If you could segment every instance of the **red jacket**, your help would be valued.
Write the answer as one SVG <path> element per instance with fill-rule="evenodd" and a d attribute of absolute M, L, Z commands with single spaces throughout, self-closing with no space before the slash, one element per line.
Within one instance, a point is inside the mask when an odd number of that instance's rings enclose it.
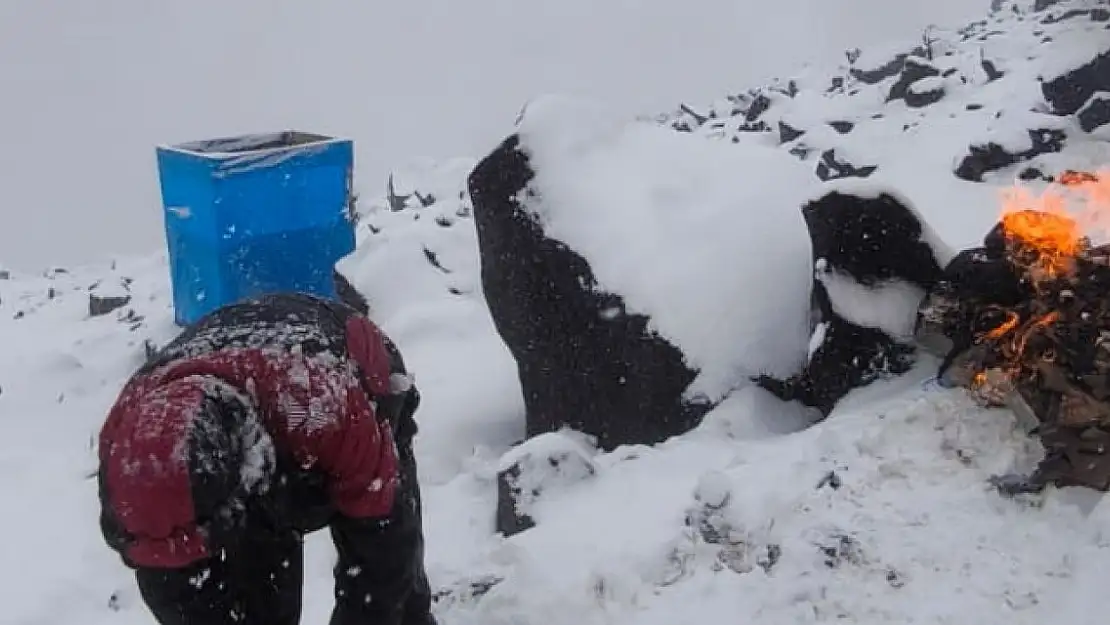
<path fill-rule="evenodd" d="M 388 396 L 391 356 L 382 333 L 365 317 L 336 304 L 303 296 L 273 296 L 221 309 L 186 331 L 126 384 L 109 413 L 99 438 L 100 478 L 105 534 L 131 566 L 179 568 L 207 556 L 216 548 L 209 523 L 238 508 L 246 498 L 265 496 L 276 472 L 288 468 L 321 476 L 326 498 L 337 513 L 353 518 L 384 518 L 390 513 L 398 487 L 397 453 L 390 424 L 377 416 L 375 399 Z"/>

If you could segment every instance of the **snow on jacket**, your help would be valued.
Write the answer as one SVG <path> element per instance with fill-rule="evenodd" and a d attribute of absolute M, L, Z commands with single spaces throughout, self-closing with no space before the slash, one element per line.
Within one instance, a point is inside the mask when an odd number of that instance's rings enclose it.
<path fill-rule="evenodd" d="M 353 519 L 385 518 L 391 513 L 398 487 L 398 455 L 391 426 L 376 410 L 390 393 L 390 369 L 399 357 L 379 329 L 364 316 L 342 304 L 302 295 L 271 295 L 221 308 L 187 329 L 127 381 L 103 426 L 99 439 L 101 522 L 105 537 L 130 566 L 176 568 L 207 557 L 220 547 L 220 536 L 233 530 L 250 504 L 277 487 L 275 474 L 297 481 L 290 489 L 313 493 L 334 511 Z M 303 496 L 288 505 L 294 514 L 311 503 Z"/>

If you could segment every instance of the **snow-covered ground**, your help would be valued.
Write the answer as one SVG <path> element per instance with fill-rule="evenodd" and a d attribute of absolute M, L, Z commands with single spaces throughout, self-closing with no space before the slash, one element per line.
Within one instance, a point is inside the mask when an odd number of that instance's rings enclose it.
<path fill-rule="evenodd" d="M 732 394 L 697 430 L 654 447 L 632 446 L 594 455 L 597 475 L 553 493 L 534 510 L 539 526 L 507 540 L 493 534 L 494 476 L 501 456 L 523 433 L 523 410 L 513 360 L 495 332 L 482 296 L 476 238 L 463 180 L 475 161 L 459 160 L 398 173 L 397 191 L 437 198 L 425 208 L 413 197 L 402 211 L 389 211 L 384 201 L 363 200 L 359 250 L 344 262 L 349 274 L 370 296 L 374 316 L 399 343 L 424 395 L 417 448 L 425 493 L 429 572 L 434 586 L 445 591 L 436 609 L 444 625 L 605 625 L 740 622 L 905 624 L 1102 623 L 1110 601 L 1101 585 L 1110 574 L 1110 503 L 1084 491 L 1051 491 L 1043 497 L 1007 501 L 988 489 L 991 474 L 1030 468 L 1040 447 L 1022 434 L 1008 410 L 982 410 L 957 390 L 940 390 L 928 380 L 935 363 L 925 362 L 907 376 L 854 392 L 823 424 L 795 434 L 775 434 L 775 421 L 788 413 L 779 402 L 752 388 Z M 139 257 L 39 276 L 15 272 L 0 285 L 0 492 L 5 499 L 0 522 L 0 623 L 7 625 L 136 625 L 150 622 L 130 577 L 99 537 L 92 439 L 123 380 L 143 359 L 145 342 L 161 343 L 174 334 L 165 259 Z M 883 100 L 888 83 L 824 93 L 836 63 L 798 76 L 799 96 L 773 105 L 768 115 L 789 116 L 815 154 L 832 146 L 881 169 L 861 185 L 892 187 L 912 201 L 946 242 L 957 248 L 977 242 L 998 215 L 1001 189 L 1011 186 L 1019 167 L 1007 168 L 980 185 L 959 180 L 950 173 L 971 140 L 1023 131 L 1038 97 L 1033 77 L 1041 67 L 1065 61 L 1106 30 L 1083 31 L 1086 21 L 1041 26 L 1006 13 L 982 28 L 1003 34 L 963 43 L 953 32 L 936 32 L 936 47 L 966 69 L 977 63 L 980 47 L 1007 73 L 1000 80 L 952 84 L 944 101 L 919 110 Z M 310 537 L 304 623 L 323 623 L 330 608 L 332 554 L 325 533 Z M 735 134 L 712 123 L 673 138 L 692 163 L 715 159 Z M 1064 152 L 1041 159 L 1046 170 L 1110 164 L 1110 145 L 1078 136 Z M 788 212 L 799 190 L 781 180 L 756 176 L 760 197 Z M 88 291 L 116 294 L 127 288 L 131 304 L 106 316 L 89 318 Z M 748 258 L 770 276 L 777 270 L 758 238 L 744 237 Z M 777 144 L 777 134 L 738 133 L 740 145 Z M 822 122 L 848 119 L 857 124 L 848 135 L 828 130 Z M 666 159 L 641 145 L 643 172 Z M 613 265 L 609 277 L 636 286 L 638 276 Z M 1039 45 L 1042 27 L 1055 37 L 1054 45 Z M 679 197 L 698 197 L 697 189 L 673 189 Z M 582 232 L 581 223 L 564 222 L 566 233 Z"/>

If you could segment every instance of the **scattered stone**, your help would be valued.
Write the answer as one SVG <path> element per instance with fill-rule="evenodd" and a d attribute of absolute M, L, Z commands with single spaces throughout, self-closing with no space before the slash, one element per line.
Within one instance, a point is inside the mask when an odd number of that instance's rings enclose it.
<path fill-rule="evenodd" d="M 406 208 L 407 202 L 411 195 L 410 193 L 402 196 L 396 193 L 394 178 L 394 174 L 390 173 L 387 180 L 387 192 L 386 199 L 391 211 L 396 212 L 402 211 Z"/>
<path fill-rule="evenodd" d="M 995 142 L 970 146 L 968 155 L 964 157 L 954 172 L 957 177 L 972 182 L 982 182 L 984 174 L 1018 163 L 1029 160 L 1041 154 L 1060 152 L 1066 140 L 1066 134 L 1060 130 L 1050 129 L 1028 130 L 1028 133 L 1033 147 L 1014 154 Z"/>
<path fill-rule="evenodd" d="M 761 93 L 756 96 L 750 105 L 745 115 L 745 121 L 749 122 L 753 122 L 760 116 L 770 108 L 772 102 L 766 95 Z"/>
<path fill-rule="evenodd" d="M 834 471 L 829 471 L 818 483 L 816 487 L 819 490 L 827 486 L 834 490 L 838 490 L 842 485 L 841 477 Z"/>
<path fill-rule="evenodd" d="M 780 143 L 787 143 L 804 135 L 806 131 L 797 129 L 785 122 L 780 120 L 778 124 Z"/>
<path fill-rule="evenodd" d="M 96 317 L 108 314 L 129 304 L 131 299 L 130 296 L 110 296 L 102 297 L 95 294 L 90 294 L 89 299 L 89 317 Z"/>
<path fill-rule="evenodd" d="M 1110 92 L 1110 48 L 1088 62 L 1051 80 L 1041 83 L 1042 93 L 1054 112 L 1061 115 L 1076 114 L 1097 92 Z"/>
<path fill-rule="evenodd" d="M 816 167 L 815 173 L 822 181 L 826 181 L 849 177 L 855 177 L 866 178 L 875 172 L 878 167 L 870 165 L 858 167 L 843 159 L 838 159 L 834 149 L 827 150 L 821 154 L 821 158 Z"/>
<path fill-rule="evenodd" d="M 939 76 L 941 72 L 934 64 L 923 58 L 906 56 L 899 78 L 892 86 L 886 99 L 887 102 L 905 98 L 910 87 L 914 83 L 925 78 Z"/>
<path fill-rule="evenodd" d="M 803 161 L 807 159 L 811 151 L 808 147 L 802 146 L 793 146 L 788 152 L 792 155 L 798 158 Z"/>
<path fill-rule="evenodd" d="M 0 270 L 0 280 L 8 280 L 11 278 L 11 274 L 9 270 Z"/>
<path fill-rule="evenodd" d="M 423 247 L 423 253 L 427 261 L 436 269 L 445 274 L 449 274 L 453 272 L 444 266 L 442 264 L 439 260 L 438 255 L 433 251 L 426 247 Z"/>
<path fill-rule="evenodd" d="M 905 580 L 897 570 L 893 569 L 889 569 L 886 574 L 886 581 L 892 588 L 899 589 L 905 586 Z"/>
<path fill-rule="evenodd" d="M 1038 12 L 1060 3 L 1063 0 L 1035 0 L 1033 10 Z"/>
<path fill-rule="evenodd" d="M 827 124 L 837 132 L 841 134 L 846 134 L 852 131 L 854 127 L 854 123 L 850 121 L 833 121 Z"/>
<path fill-rule="evenodd" d="M 770 126 L 763 120 L 760 120 L 756 122 L 744 122 L 737 127 L 737 132 L 770 132 L 771 130 Z"/>
<path fill-rule="evenodd" d="M 1002 71 L 997 69 L 996 65 L 990 59 L 983 59 L 981 62 L 981 66 L 987 76 L 988 82 L 992 82 L 997 79 L 1001 78 L 1005 75 Z"/>
<path fill-rule="evenodd" d="M 913 83 L 908 86 L 904 95 L 903 99 L 907 106 L 914 108 L 919 108 L 933 104 L 941 100 L 946 94 L 944 86 L 943 79 L 939 77 L 933 77 L 920 80 Z"/>
<path fill-rule="evenodd" d="M 1110 123 L 1110 91 L 1103 91 L 1094 94 L 1083 106 L 1077 113 L 1077 117 L 1080 127 L 1086 132 L 1091 132 L 1100 127 Z"/>
<path fill-rule="evenodd" d="M 1060 22 L 1082 16 L 1089 16 L 1092 12 L 1088 9 L 1071 9 L 1059 15 L 1050 14 L 1041 20 L 1041 24 L 1051 24 Z"/>
<path fill-rule="evenodd" d="M 1019 179 L 1026 181 L 1039 180 L 1051 182 L 1054 177 L 1044 174 L 1039 168 L 1033 167 L 1026 167 L 1019 174 Z"/>
<path fill-rule="evenodd" d="M 433 593 L 432 600 L 436 605 L 450 605 L 471 603 L 481 598 L 503 581 L 502 577 L 491 575 L 463 582 L 455 587 L 443 588 Z"/>
<path fill-rule="evenodd" d="M 966 105 L 965 109 L 969 111 L 974 111 L 983 109 L 983 104 L 974 103 L 970 103 Z"/>
<path fill-rule="evenodd" d="M 435 218 L 435 223 L 442 227 L 448 227 L 452 226 L 454 222 L 445 216 L 441 215 Z"/>
<path fill-rule="evenodd" d="M 495 521 L 496 531 L 508 537 L 530 529 L 537 524 L 531 512 L 533 507 L 547 492 L 566 487 L 593 477 L 596 473 L 596 468 L 587 453 L 587 448 L 576 440 L 573 433 L 552 432 L 528 439 L 504 455 L 497 475 L 498 497 Z"/>
<path fill-rule="evenodd" d="M 844 534 L 832 536 L 833 544 L 818 545 L 820 551 L 824 557 L 824 565 L 829 568 L 838 568 L 845 563 L 855 565 L 864 563 L 864 557 L 860 544 L 854 537 Z"/>
<path fill-rule="evenodd" d="M 781 558 L 782 552 L 782 547 L 778 544 L 768 544 L 765 551 L 757 560 L 757 565 L 761 567 L 765 573 L 769 574 Z"/>
<path fill-rule="evenodd" d="M 906 60 L 909 55 L 906 53 L 900 53 L 892 59 L 877 67 L 868 69 L 853 68 L 849 70 L 850 75 L 857 80 L 866 84 L 877 84 L 890 77 L 897 75 L 902 70 Z"/>

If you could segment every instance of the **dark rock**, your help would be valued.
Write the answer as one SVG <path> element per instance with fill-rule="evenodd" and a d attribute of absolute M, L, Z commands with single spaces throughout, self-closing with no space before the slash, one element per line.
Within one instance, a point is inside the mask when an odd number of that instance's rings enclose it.
<path fill-rule="evenodd" d="M 1086 132 L 1091 132 L 1104 125 L 1110 123 L 1110 92 L 1100 92 L 1093 95 L 1081 109 L 1077 113 L 1077 117 L 1080 127 Z"/>
<path fill-rule="evenodd" d="M 129 304 L 131 299 L 130 295 L 114 296 L 100 296 L 94 293 L 89 295 L 89 314 L 91 318 L 108 314 Z"/>
<path fill-rule="evenodd" d="M 520 533 L 535 526 L 536 522 L 532 514 L 532 507 L 546 495 L 556 489 L 564 488 L 593 477 L 596 473 L 596 467 L 581 446 L 567 436 L 560 433 L 549 433 L 528 440 L 509 452 L 503 460 L 504 467 L 497 474 L 498 497 L 495 521 L 495 530 L 507 537 Z"/>
<path fill-rule="evenodd" d="M 704 124 L 710 119 L 707 116 L 700 114 L 685 104 L 681 104 L 680 107 L 681 111 L 694 119 L 694 123 L 693 127 L 699 127 Z M 691 130 L 690 126 L 687 124 L 685 130 Z"/>
<path fill-rule="evenodd" d="M 755 122 L 744 122 L 737 127 L 737 132 L 772 132 L 770 127 L 763 119 Z"/>
<path fill-rule="evenodd" d="M 1019 179 L 1026 181 L 1039 180 L 1050 181 L 1052 180 L 1051 176 L 1047 176 L 1039 169 L 1035 167 L 1026 167 L 1018 175 Z"/>
<path fill-rule="evenodd" d="M 857 80 L 866 84 L 876 84 L 890 77 L 897 75 L 902 69 L 908 54 L 902 52 L 881 66 L 870 69 L 866 69 L 853 68 L 849 70 L 850 75 Z"/>
<path fill-rule="evenodd" d="M 991 142 L 985 144 L 969 146 L 969 155 L 964 157 L 954 172 L 956 176 L 964 180 L 980 183 L 986 173 L 1028 160 L 1045 153 L 1060 152 L 1066 140 L 1066 134 L 1062 131 L 1051 129 L 1028 130 L 1032 144 L 1032 148 L 1016 153 L 1011 153 L 997 143 Z"/>
<path fill-rule="evenodd" d="M 829 471 L 818 483 L 816 487 L 818 490 L 827 486 L 834 490 L 838 490 L 842 485 L 842 481 L 838 474 L 834 471 Z"/>
<path fill-rule="evenodd" d="M 753 122 L 771 107 L 771 100 L 764 94 L 759 94 L 754 98 L 745 115 L 745 120 L 748 122 Z"/>
<path fill-rule="evenodd" d="M 805 134 L 805 131 L 797 129 L 783 121 L 778 121 L 778 127 L 780 139 L 780 143 L 787 143 Z"/>
<path fill-rule="evenodd" d="M 601 293 L 586 259 L 563 244 L 548 237 L 522 204 L 532 192 L 528 186 L 534 175 L 527 156 L 519 148 L 519 138 L 513 134 L 473 169 L 468 181 L 479 245 L 482 286 L 495 327 L 516 361 L 526 409 L 526 431 L 528 436 L 555 431 L 564 426 L 595 436 L 605 450 L 623 444 L 652 444 L 695 427 L 711 406 L 683 398 L 696 373 L 685 366 L 684 354 L 650 330 L 648 317 L 626 312 L 619 294 Z"/>
<path fill-rule="evenodd" d="M 930 105 L 939 101 L 944 97 L 946 93 L 942 84 L 930 89 L 922 89 L 920 82 L 910 85 L 904 94 L 903 99 L 907 106 L 914 108 L 919 108 Z"/>
<path fill-rule="evenodd" d="M 821 154 L 821 158 L 816 167 L 815 173 L 822 181 L 826 181 L 848 177 L 855 177 L 866 178 L 877 170 L 877 166 L 866 166 L 858 167 L 842 159 L 838 159 L 834 149 L 829 149 Z"/>
<path fill-rule="evenodd" d="M 810 149 L 804 146 L 794 146 L 788 151 L 791 155 L 795 156 L 801 160 L 807 159 L 811 151 Z"/>
<path fill-rule="evenodd" d="M 878 379 L 907 372 L 915 362 L 916 350 L 907 340 L 913 328 L 903 328 L 904 335 L 894 336 L 881 328 L 865 326 L 840 314 L 833 294 L 827 287 L 830 279 L 852 281 L 861 289 L 873 289 L 896 282 L 921 291 L 922 299 L 943 274 L 933 249 L 923 238 L 925 225 L 915 212 L 890 195 L 882 194 L 874 198 L 858 197 L 839 192 L 832 192 L 802 208 L 810 235 L 815 263 L 813 297 L 819 321 L 812 343 L 815 348 L 801 373 L 784 380 L 763 376 L 756 378 L 756 383 L 784 401 L 796 401 L 819 410 L 826 417 L 845 395 Z M 907 302 L 907 319 L 912 319 L 917 310 L 917 302 Z"/>
<path fill-rule="evenodd" d="M 984 105 L 976 103 L 975 103 L 971 103 L 966 105 L 965 109 L 969 111 L 973 111 L 982 109 Z"/>
<path fill-rule="evenodd" d="M 802 212 L 809 230 L 814 260 L 825 259 L 832 268 L 851 277 L 860 284 L 869 287 L 892 281 L 907 282 L 927 291 L 943 275 L 933 249 L 925 239 L 926 225 L 917 213 L 891 195 L 883 193 L 873 197 L 861 197 L 838 191 L 833 191 L 803 207 Z"/>
<path fill-rule="evenodd" d="M 1041 24 L 1049 24 L 1056 23 L 1082 16 L 1090 16 L 1091 11 L 1087 9 L 1071 9 L 1059 15 L 1050 14 L 1041 20 Z"/>
<path fill-rule="evenodd" d="M 1043 95 L 1055 113 L 1062 115 L 1076 114 L 1096 93 L 1104 91 L 1110 92 L 1110 48 L 1086 63 L 1041 85 Z"/>
<path fill-rule="evenodd" d="M 1033 7 L 1033 11 L 1042 11 L 1050 7 L 1060 3 L 1063 0 L 1036 0 Z"/>
<path fill-rule="evenodd" d="M 940 75 L 940 70 L 928 60 L 916 57 L 906 57 L 898 79 L 892 86 L 885 101 L 891 101 L 905 98 L 911 85 L 921 79 Z"/>
<path fill-rule="evenodd" d="M 992 61 L 988 59 L 983 59 L 981 62 L 981 66 L 987 76 L 989 83 L 1004 76 L 1004 72 L 1000 71 Z"/>
<path fill-rule="evenodd" d="M 453 273 L 452 271 L 443 265 L 440 261 L 437 254 L 433 251 L 426 247 L 423 247 L 423 254 L 430 265 L 442 273 L 447 274 Z"/>
<path fill-rule="evenodd" d="M 849 133 L 853 129 L 855 124 L 850 121 L 833 121 L 829 122 L 829 126 L 839 133 L 844 134 Z"/>
<path fill-rule="evenodd" d="M 12 277 L 10 271 L 6 270 L 0 270 L 0 280 L 8 280 Z"/>
<path fill-rule="evenodd" d="M 1092 21 L 1099 22 L 1105 22 L 1110 21 L 1110 9 L 1095 8 L 1091 10 L 1090 15 Z"/>
<path fill-rule="evenodd" d="M 396 212 L 402 211 L 406 208 L 408 200 L 413 194 L 399 195 L 396 193 L 393 173 L 390 173 L 387 180 L 387 194 L 386 199 L 391 211 Z"/>
<path fill-rule="evenodd" d="M 830 86 L 827 90 L 827 92 L 833 92 L 838 90 L 843 89 L 844 83 L 844 78 L 839 76 L 832 78 Z"/>

